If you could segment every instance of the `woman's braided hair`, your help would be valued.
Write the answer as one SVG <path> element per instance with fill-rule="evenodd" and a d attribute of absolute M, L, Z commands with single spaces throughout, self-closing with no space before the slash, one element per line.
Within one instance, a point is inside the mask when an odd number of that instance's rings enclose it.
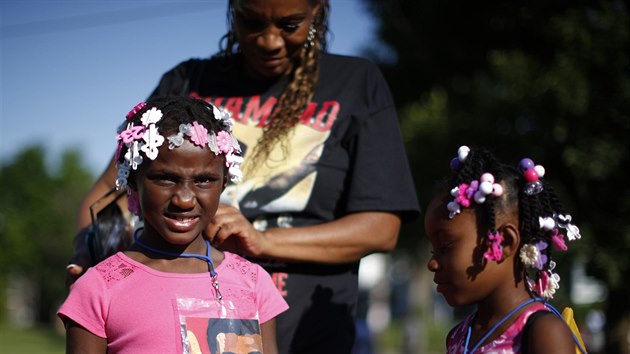
<path fill-rule="evenodd" d="M 311 45 L 305 45 L 299 56 L 295 61 L 289 82 L 282 92 L 266 124 L 263 128 L 263 133 L 258 142 L 254 151 L 249 155 L 246 169 L 251 170 L 267 159 L 275 146 L 279 143 L 283 153 L 283 157 L 287 155 L 286 140 L 289 134 L 299 122 L 302 115 L 313 96 L 318 79 L 321 53 L 325 51 L 327 43 L 326 38 L 328 31 L 328 20 L 330 8 L 328 0 L 308 0 L 313 4 L 320 3 L 320 8 L 314 19 L 312 24 L 315 34 Z M 229 30 L 221 39 L 221 57 L 228 58 L 239 51 L 237 39 L 233 29 L 233 12 L 234 0 L 230 0 L 227 14 Z"/>
<path fill-rule="evenodd" d="M 559 198 L 550 184 L 541 182 L 542 189 L 536 193 L 528 193 L 528 182 L 519 168 L 501 163 L 494 154 L 485 149 L 478 148 L 470 150 L 464 161 L 456 167 L 447 182 L 450 188 L 479 179 L 485 172 L 493 175 L 496 183 L 503 184 L 503 194 L 499 197 L 488 196 L 483 203 L 472 202 L 470 206 L 477 211 L 477 222 L 481 230 L 486 229 L 492 232 L 496 230 L 496 215 L 508 215 L 518 211 L 519 227 L 521 242 L 519 249 L 526 245 L 533 245 L 543 241 L 549 246 L 540 250 L 547 258 L 541 269 L 535 269 L 533 277 L 537 282 L 544 272 L 551 272 L 553 266 L 551 260 L 551 249 L 554 242 L 552 238 L 553 232 L 543 229 L 541 223 L 541 218 L 554 218 L 556 227 L 566 227 L 567 223 L 563 224 L 558 221 L 558 216 L 565 216 L 566 212 Z M 522 275 L 527 277 L 527 267 L 522 267 Z M 570 225 L 578 231 L 577 238 L 579 238 L 579 231 L 576 226 Z M 535 286 L 531 286 L 530 290 L 534 291 Z M 523 266 L 522 259 L 518 262 Z"/>

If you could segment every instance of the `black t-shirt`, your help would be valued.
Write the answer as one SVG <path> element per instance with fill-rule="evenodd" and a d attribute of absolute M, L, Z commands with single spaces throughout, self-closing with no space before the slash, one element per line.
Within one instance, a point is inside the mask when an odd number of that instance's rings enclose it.
<path fill-rule="evenodd" d="M 322 54 L 320 75 L 314 96 L 291 135 L 285 155 L 279 147 L 273 150 L 267 161 L 259 166 L 240 183 L 231 185 L 223 193 L 223 201 L 238 206 L 257 229 L 314 225 L 331 221 L 351 213 L 367 211 L 384 211 L 396 213 L 406 220 L 417 217 L 419 207 L 400 133 L 396 112 L 388 86 L 377 67 L 365 59 L 328 54 Z M 278 317 L 278 340 L 280 353 L 349 353 L 354 337 L 354 314 L 357 298 L 358 262 L 341 265 L 293 264 L 255 259 L 268 270 L 291 309 Z M 221 59 L 190 60 L 180 64 L 165 74 L 152 96 L 185 94 L 201 98 L 232 112 L 235 121 L 234 132 L 244 150 L 245 160 L 262 134 L 262 127 L 288 80 L 284 78 L 275 81 L 253 80 L 243 73 L 240 56 L 236 56 L 231 66 L 225 66 Z"/>

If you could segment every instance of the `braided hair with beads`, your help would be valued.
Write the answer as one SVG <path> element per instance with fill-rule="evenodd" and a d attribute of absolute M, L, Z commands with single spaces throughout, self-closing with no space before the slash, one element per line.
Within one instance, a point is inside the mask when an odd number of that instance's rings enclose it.
<path fill-rule="evenodd" d="M 451 161 L 451 167 L 454 173 L 447 181 L 448 185 L 453 187 L 449 193 L 455 198 L 447 205 L 451 219 L 461 212 L 461 208 L 476 208 L 478 223 L 487 226 L 488 231 L 485 242 L 488 249 L 484 255 L 489 261 L 497 261 L 501 259 L 501 246 L 502 238 L 496 229 L 495 220 L 497 215 L 501 215 L 518 210 L 521 239 L 519 257 L 522 270 L 518 272 L 525 278 L 529 291 L 535 295 L 547 299 L 551 299 L 558 288 L 559 276 L 553 272 L 556 263 L 552 260 L 552 248 L 559 251 L 566 251 L 565 234 L 569 242 L 580 238 L 579 228 L 572 223 L 571 216 L 567 214 L 552 186 L 542 180 L 546 170 L 540 165 L 535 165 L 531 159 L 527 158 L 522 159 L 517 168 L 502 163 L 490 152 L 484 149 L 471 149 L 466 146 L 458 148 L 458 156 Z"/>

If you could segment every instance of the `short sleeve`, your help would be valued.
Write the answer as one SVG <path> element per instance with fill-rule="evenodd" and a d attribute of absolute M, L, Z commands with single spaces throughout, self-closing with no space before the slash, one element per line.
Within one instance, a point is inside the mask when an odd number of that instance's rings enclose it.
<path fill-rule="evenodd" d="M 259 318 L 260 324 L 267 322 L 288 309 L 289 307 L 287 303 L 277 289 L 268 272 L 264 270 L 261 266 L 255 265 L 257 269 L 258 273 L 256 288 Z"/>
<path fill-rule="evenodd" d="M 359 126 L 354 137 L 353 157 L 351 161 L 351 179 L 349 183 L 347 210 L 352 212 L 363 211 L 389 211 L 399 214 L 405 222 L 418 216 L 420 210 L 413 180 L 402 138 L 397 113 L 388 87 L 378 68 L 370 66 L 367 76 L 365 98 L 367 102 L 368 109 L 365 117 L 358 119 Z"/>
<path fill-rule="evenodd" d="M 100 273 L 94 267 L 90 267 L 86 273 L 82 276 L 71 286 L 69 294 L 57 313 L 58 317 L 66 323 L 68 319 L 73 321 L 80 325 L 95 335 L 106 339 L 105 325 L 107 317 L 108 305 L 108 291 L 105 283 Z"/>

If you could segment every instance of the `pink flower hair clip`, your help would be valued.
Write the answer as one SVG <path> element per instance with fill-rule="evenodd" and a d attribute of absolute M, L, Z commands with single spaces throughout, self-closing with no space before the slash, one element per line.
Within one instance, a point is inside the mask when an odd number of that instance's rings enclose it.
<path fill-rule="evenodd" d="M 210 132 L 196 121 L 191 124 L 180 124 L 178 133 L 167 137 L 169 144 L 169 149 L 173 149 L 182 145 L 185 137 L 188 136 L 193 144 L 202 147 L 207 145 L 212 152 L 216 155 L 220 154 L 224 154 L 226 158 L 226 166 L 232 182 L 241 182 L 243 174 L 239 167 L 243 161 L 242 157 L 238 156 L 241 150 L 237 140 L 231 132 L 230 124 L 222 124 L 226 129 L 216 133 Z"/>
<path fill-rule="evenodd" d="M 492 232 L 490 230 L 487 235 L 486 243 L 489 249 L 484 253 L 484 257 L 489 261 L 499 261 L 502 259 L 503 251 L 502 243 L 504 239 L 502 235 L 497 231 Z"/>
<path fill-rule="evenodd" d="M 449 211 L 449 218 L 452 219 L 455 215 L 460 213 L 462 207 L 467 208 L 471 206 L 471 200 L 474 200 L 478 204 L 482 204 L 486 201 L 486 197 L 490 195 L 496 197 L 500 197 L 503 193 L 503 188 L 501 184 L 495 182 L 494 176 L 489 173 L 483 173 L 479 181 L 474 180 L 469 184 L 463 183 L 452 189 L 450 193 L 454 198 L 452 201 L 447 204 L 447 208 Z"/>
<path fill-rule="evenodd" d="M 539 165 L 535 165 L 533 161 L 529 158 L 523 158 L 519 164 L 520 171 L 522 172 L 524 179 L 528 182 L 525 186 L 525 193 L 529 195 L 535 195 L 543 191 L 543 184 L 539 179 L 545 176 L 545 170 L 543 166 Z"/>

